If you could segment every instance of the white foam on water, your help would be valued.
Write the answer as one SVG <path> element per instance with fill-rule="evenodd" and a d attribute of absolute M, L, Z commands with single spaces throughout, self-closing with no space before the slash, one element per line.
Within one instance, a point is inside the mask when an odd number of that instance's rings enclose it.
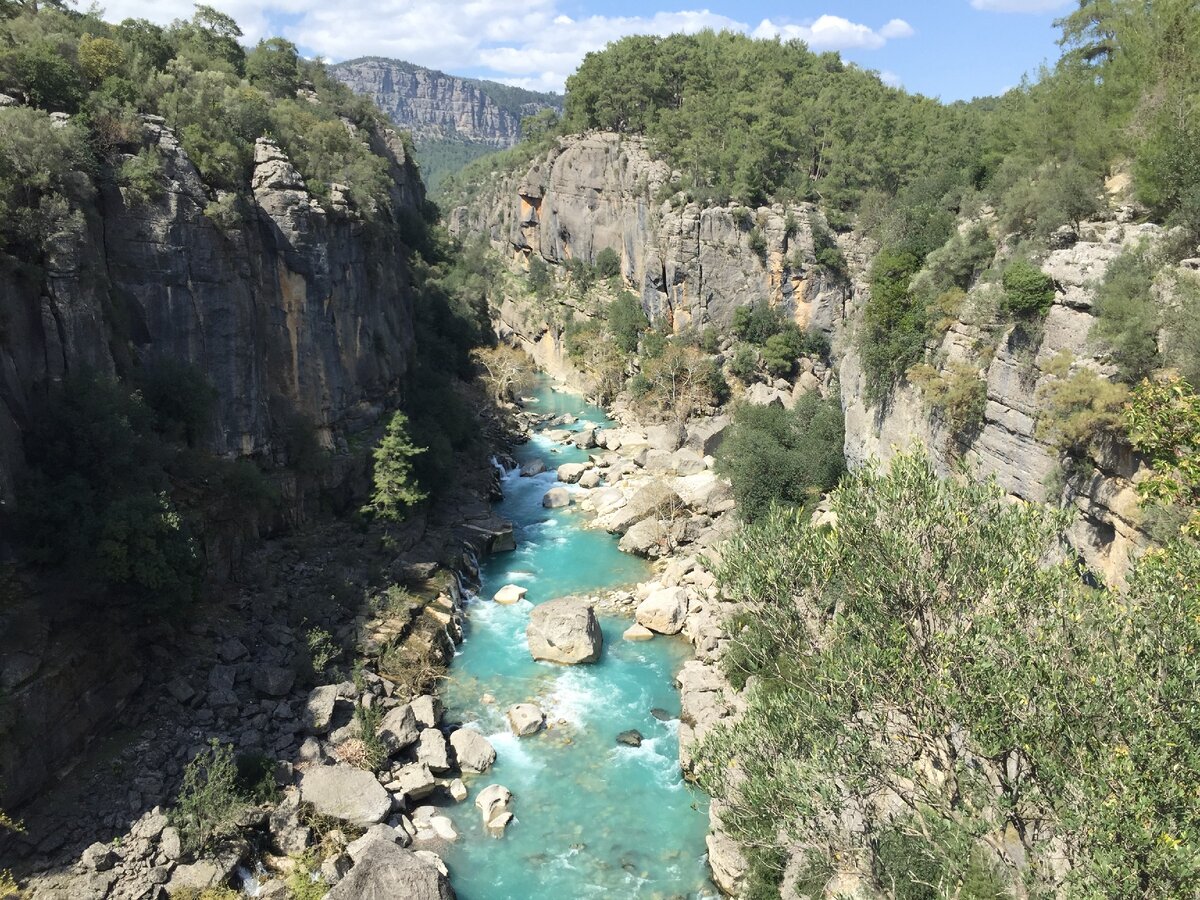
<path fill-rule="evenodd" d="M 617 746 L 610 753 L 620 763 L 633 764 L 649 771 L 661 789 L 675 791 L 683 788 L 683 782 L 676 757 L 671 749 L 674 745 L 669 735 L 644 739 L 639 747 L 624 745 Z"/>
<path fill-rule="evenodd" d="M 509 581 L 516 582 L 529 582 L 536 581 L 538 577 L 534 572 L 519 570 L 508 572 L 506 576 Z"/>
<path fill-rule="evenodd" d="M 520 738 L 513 734 L 511 730 L 506 727 L 485 735 L 495 749 L 499 758 L 503 760 L 505 765 L 528 771 L 537 771 L 545 768 L 546 763 L 534 756 Z"/>
<path fill-rule="evenodd" d="M 547 699 L 545 709 L 548 719 L 562 719 L 575 726 L 583 725 L 594 710 L 604 704 L 604 697 L 596 691 L 595 680 L 580 670 L 569 670 L 559 675 L 554 681 L 553 687 Z"/>

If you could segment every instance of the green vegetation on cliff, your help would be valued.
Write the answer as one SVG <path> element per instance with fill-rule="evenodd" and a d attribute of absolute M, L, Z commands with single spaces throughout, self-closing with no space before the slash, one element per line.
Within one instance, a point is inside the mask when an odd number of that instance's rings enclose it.
<path fill-rule="evenodd" d="M 1064 853 L 1071 864 L 1062 893 L 1072 897 L 1191 896 L 1200 886 L 1198 717 L 1190 687 L 1200 674 L 1194 649 L 1200 641 L 1200 545 L 1180 538 L 1141 559 L 1124 591 L 1085 587 L 1075 563 L 1060 552 L 1065 516 L 1042 507 L 1010 504 L 996 486 L 939 478 L 922 456 L 899 456 L 886 471 L 863 470 L 849 475 L 831 496 L 831 525 L 813 526 L 802 513 L 779 509 L 737 537 L 723 555 L 720 578 L 732 599 L 745 604 L 723 665 L 734 685 L 748 687 L 749 710 L 734 724 L 719 727 L 704 740 L 698 758 L 703 784 L 726 803 L 721 820 L 750 853 L 757 881 L 778 880 L 780 851 L 797 843 L 818 863 L 833 848 L 850 849 L 883 892 L 916 897 L 944 896 L 936 885 L 973 884 L 972 897 L 996 897 L 1012 882 L 1034 891 L 1054 883 L 1054 858 Z M 843 829 L 866 809 L 883 809 L 879 830 L 856 835 Z M 1027 867 L 1007 866 L 996 851 L 1008 841 L 1023 844 Z"/>

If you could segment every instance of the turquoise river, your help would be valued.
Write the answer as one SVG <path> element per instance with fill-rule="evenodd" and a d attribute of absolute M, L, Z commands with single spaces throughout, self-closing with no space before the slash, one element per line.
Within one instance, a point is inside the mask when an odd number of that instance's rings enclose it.
<path fill-rule="evenodd" d="M 569 667 L 532 661 L 524 633 L 532 605 L 566 595 L 630 585 L 649 576 L 646 562 L 620 552 L 612 535 L 584 528 L 586 514 L 574 509 L 545 510 L 540 499 L 555 482 L 554 471 L 559 464 L 586 460 L 587 453 L 535 436 L 515 454 L 521 464 L 541 457 L 549 471 L 531 479 L 510 471 L 503 477 L 504 498 L 495 511 L 515 523 L 518 550 L 482 561 L 480 596 L 469 603 L 467 637 L 454 660 L 444 693 L 448 719 L 476 726 L 491 740 L 499 755 L 494 769 L 470 782 L 470 799 L 448 811 L 461 835 L 444 853 L 459 900 L 536 900 L 540 898 L 709 898 L 717 896 L 708 878 L 705 857 L 707 798 L 683 782 L 678 765 L 677 726 L 680 701 L 672 679 L 690 652 L 683 639 L 659 637 L 641 644 L 620 639 L 628 620 L 603 617 L 604 651 L 598 664 Z M 479 790 L 496 782 L 512 790 L 515 821 L 498 840 L 485 835 L 474 799 Z M 601 410 L 570 394 L 554 392 L 543 380 L 528 407 L 532 412 L 575 415 L 584 424 L 610 424 Z M 506 726 L 505 710 L 517 702 L 534 702 L 546 710 L 549 727 L 537 735 L 517 739 Z M 508 582 L 528 588 L 527 599 L 513 606 L 496 605 L 489 598 Z M 635 728 L 645 736 L 640 748 L 618 745 L 617 734 Z"/>

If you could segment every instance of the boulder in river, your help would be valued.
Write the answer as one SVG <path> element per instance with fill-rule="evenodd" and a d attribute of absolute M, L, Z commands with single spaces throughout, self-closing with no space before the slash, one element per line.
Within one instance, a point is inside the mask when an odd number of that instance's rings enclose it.
<path fill-rule="evenodd" d="M 504 605 L 511 605 L 517 603 L 525 597 L 527 593 L 527 588 L 513 584 L 507 584 L 493 595 L 493 600 L 497 603 Z"/>
<path fill-rule="evenodd" d="M 567 664 L 590 663 L 598 660 L 602 651 L 603 636 L 592 606 L 585 602 L 569 598 L 562 598 L 537 605 L 531 614 L 526 633 L 530 652 L 534 659 Z"/>
<path fill-rule="evenodd" d="M 518 736 L 526 736 L 534 734 L 541 730 L 545 721 L 545 716 L 540 708 L 532 704 L 524 703 L 512 706 L 507 712 L 507 718 L 514 733 Z"/>
<path fill-rule="evenodd" d="M 487 771 L 496 760 L 496 752 L 490 742 L 479 732 L 470 728 L 460 728 L 451 734 L 450 743 L 455 753 L 460 769 L 481 773 Z"/>
<path fill-rule="evenodd" d="M 521 477 L 533 477 L 544 473 L 547 469 L 545 462 L 538 457 L 526 463 L 521 467 L 520 474 Z"/>
<path fill-rule="evenodd" d="M 445 874 L 421 855 L 384 840 L 375 840 L 366 846 L 351 870 L 327 895 L 328 900 L 360 900 L 364 898 L 381 898 L 402 897 L 406 900 L 455 900 L 455 895 Z"/>
<path fill-rule="evenodd" d="M 512 819 L 513 815 L 509 808 L 513 796 L 510 790 L 500 784 L 492 784 L 482 790 L 476 798 L 475 805 L 481 812 L 484 827 L 493 837 L 502 837 L 505 829 Z"/>
<path fill-rule="evenodd" d="M 569 492 L 563 487 L 550 488 L 543 497 L 542 502 L 543 507 L 553 509 L 561 508 L 569 506 L 571 502 L 571 497 Z"/>
<path fill-rule="evenodd" d="M 618 743 L 633 747 L 640 747 L 644 739 L 640 731 L 633 729 L 629 729 L 618 734 L 616 739 Z"/>
<path fill-rule="evenodd" d="M 303 773 L 300 782 L 300 800 L 311 804 L 318 813 L 364 828 L 382 821 L 391 810 L 392 802 L 388 793 L 370 772 L 353 766 L 340 764 L 333 766 L 316 766 Z"/>
<path fill-rule="evenodd" d="M 566 463 L 558 467 L 556 471 L 556 476 L 558 480 L 566 484 L 572 484 L 577 483 L 585 472 L 593 466 L 589 463 Z"/>
<path fill-rule="evenodd" d="M 638 607 L 636 613 L 636 619 L 638 623 L 655 632 L 662 634 L 676 634 L 681 631 L 688 611 L 688 602 L 686 589 L 679 587 L 671 587 L 652 592 Z"/>
<path fill-rule="evenodd" d="M 624 631 L 622 636 L 624 640 L 631 641 L 646 641 L 650 640 L 654 637 L 654 633 L 642 625 L 635 623 Z"/>

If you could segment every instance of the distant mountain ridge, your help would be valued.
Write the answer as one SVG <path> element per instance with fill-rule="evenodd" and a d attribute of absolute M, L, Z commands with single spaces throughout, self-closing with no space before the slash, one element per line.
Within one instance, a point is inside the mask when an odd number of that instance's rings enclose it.
<path fill-rule="evenodd" d="M 481 79 L 459 77 L 404 61 L 377 57 L 363 57 L 330 66 L 332 74 L 356 92 L 368 96 L 399 126 L 409 130 L 418 144 L 430 141 L 455 141 L 501 149 L 512 146 L 520 140 L 520 120 L 545 108 L 563 109 L 563 98 L 558 94 L 536 92 Z"/>

